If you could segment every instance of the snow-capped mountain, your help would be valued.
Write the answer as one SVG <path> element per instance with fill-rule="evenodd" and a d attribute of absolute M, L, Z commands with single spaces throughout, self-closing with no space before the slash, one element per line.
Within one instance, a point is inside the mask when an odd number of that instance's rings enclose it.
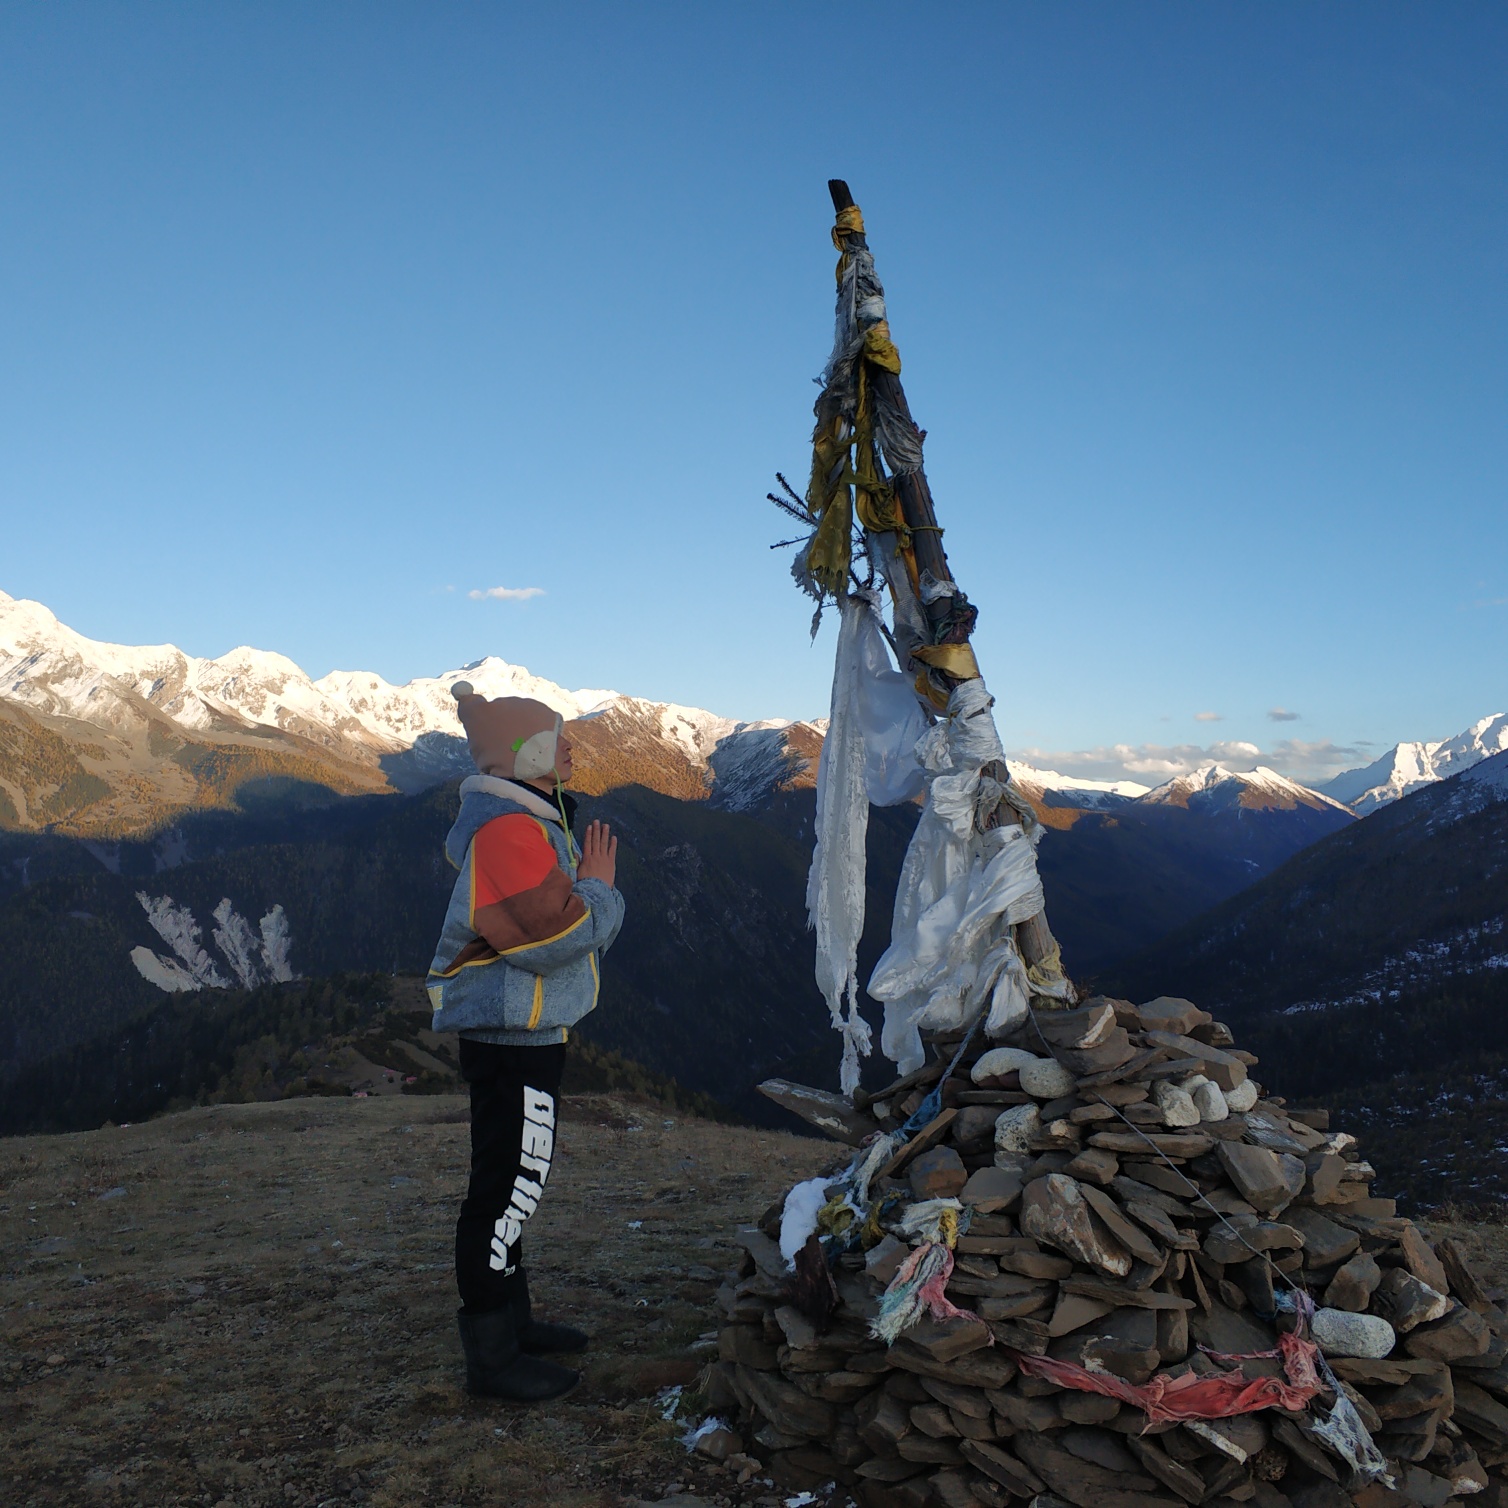
<path fill-rule="evenodd" d="M 78 720 L 113 734 L 139 733 L 154 712 L 186 733 L 210 740 L 275 730 L 348 761 L 377 766 L 398 789 L 419 789 L 471 769 L 450 687 L 463 678 L 485 696 L 522 695 L 543 701 L 573 722 L 587 789 L 651 772 L 656 787 L 687 798 L 706 797 L 709 783 L 721 783 L 720 804 L 746 807 L 781 782 L 800 784 L 814 779 L 822 725 L 775 720 L 741 722 L 700 709 L 638 698 L 603 689 L 570 690 L 494 656 L 398 687 L 369 671 L 335 671 L 316 680 L 283 655 L 244 647 L 211 659 L 191 656 L 171 645 L 126 646 L 92 640 L 62 624 L 44 605 L 0 594 L 0 698 L 48 718 Z"/>
<path fill-rule="evenodd" d="M 525 695 L 544 701 L 573 723 L 579 785 L 589 793 L 637 783 L 686 799 L 706 799 L 730 810 L 753 810 L 777 791 L 814 784 L 825 721 L 738 721 L 702 709 L 657 702 L 604 689 L 571 690 L 493 656 L 397 686 L 370 671 L 335 671 L 316 680 L 284 655 L 243 646 L 215 658 L 192 657 L 172 645 L 128 646 L 91 640 L 65 625 L 44 605 L 0 593 L 0 717 L 8 705 L 48 719 L 82 722 L 110 736 L 78 751 L 80 777 L 112 786 L 112 801 L 95 816 L 130 827 L 128 781 L 150 764 L 156 810 L 204 799 L 186 772 L 193 760 L 172 748 L 147 761 L 141 750 L 166 730 L 200 745 L 276 743 L 285 765 L 257 771 L 311 779 L 308 768 L 288 765 L 289 759 L 336 761 L 347 776 L 342 788 L 419 790 L 471 769 L 450 688 L 463 677 L 485 695 Z M 1205 811 L 1368 809 L 1424 780 L 1444 778 L 1508 745 L 1508 715 L 1484 720 L 1458 739 L 1425 745 L 1400 745 L 1393 755 L 1316 793 L 1264 767 L 1244 774 L 1212 764 L 1153 789 L 1133 781 L 1091 780 L 1010 760 L 1011 773 L 1037 807 L 1112 812 L 1135 802 Z M 25 789 L 0 767 L 0 817 L 8 800 L 24 822 L 68 820 L 62 796 L 48 797 L 45 783 Z M 1351 809 L 1336 788 L 1349 780 L 1362 799 Z M 1372 789 L 1391 777 L 1390 796 Z M 67 735 L 67 723 L 54 722 L 50 731 Z"/>
<path fill-rule="evenodd" d="M 712 795 L 717 804 L 735 810 L 755 807 L 774 789 L 813 783 L 826 722 L 784 720 L 738 721 L 700 709 L 647 700 L 604 689 L 570 690 L 494 656 L 398 686 L 369 671 L 336 671 L 315 680 L 285 656 L 244 646 L 212 659 L 190 656 L 172 645 L 128 646 L 91 640 L 61 623 L 45 605 L 0 594 L 0 697 L 50 717 L 77 719 L 116 733 L 137 727 L 150 707 L 186 732 L 211 737 L 273 728 L 360 762 L 379 762 L 393 785 L 419 789 L 470 769 L 450 687 L 464 677 L 486 696 L 521 695 L 544 701 L 576 724 L 573 735 L 585 755 L 587 788 L 622 777 L 628 765 L 655 766 L 658 787 L 688 797 Z M 1011 761 L 1011 772 L 1033 798 L 1087 809 L 1110 808 L 1149 793 L 1137 782 L 1088 780 Z"/>
<path fill-rule="evenodd" d="M 1059 771 L 1038 768 L 1021 761 L 1007 760 L 1007 765 L 1014 780 L 1032 797 L 1044 800 L 1050 805 L 1067 805 L 1090 810 L 1102 809 L 1111 810 L 1128 802 L 1148 795 L 1151 788 L 1134 781 L 1103 781 L 1063 775 Z"/>
<path fill-rule="evenodd" d="M 212 660 L 189 656 L 172 645 L 126 646 L 91 640 L 63 625 L 46 606 L 0 593 L 0 695 L 48 715 L 76 718 L 113 730 L 137 719 L 138 697 L 187 731 L 213 733 L 240 727 L 273 727 L 330 746 L 360 746 L 377 753 L 405 749 L 426 733 L 460 734 L 450 684 L 465 677 L 485 696 L 519 695 L 535 697 L 574 719 L 615 700 L 617 693 L 605 690 L 570 691 L 493 656 L 442 675 L 393 686 L 375 673 L 336 671 L 315 681 L 290 659 L 275 653 L 242 646 Z M 692 709 L 666 708 L 668 714 L 688 714 L 691 724 L 712 716 Z"/>
<path fill-rule="evenodd" d="M 86 873 L 116 895 L 125 989 L 197 975 L 176 944 L 200 924 L 210 967 L 227 981 L 265 970 L 255 928 L 275 901 L 284 907 L 303 973 L 389 967 L 400 958 L 424 962 L 433 943 L 422 916 L 447 802 L 389 798 L 425 791 L 472 769 L 449 689 L 462 676 L 486 694 L 530 693 L 567 715 L 576 758 L 572 785 L 631 839 L 641 891 L 658 897 L 663 933 L 687 943 L 711 990 L 745 1000 L 707 960 L 740 954 L 731 934 L 783 937 L 775 989 L 795 993 L 806 916 L 801 901 L 810 849 L 814 783 L 827 726 L 820 721 L 742 721 L 611 691 L 569 689 L 495 657 L 398 687 L 369 672 L 343 671 L 314 679 L 288 658 L 247 648 L 204 660 L 173 647 L 102 644 L 75 633 L 40 605 L 0 596 L 0 924 L 8 896 L 62 873 Z M 1213 765 L 1153 791 L 1134 781 L 1091 780 L 1013 760 L 1010 769 L 1051 834 L 1040 855 L 1057 934 L 1076 969 L 1094 972 L 1250 885 L 1337 828 L 1357 824 L 1353 812 L 1267 770 L 1241 775 Z M 908 807 L 879 813 L 870 826 L 872 876 L 882 892 L 894 885 L 916 813 Z M 65 956 L 79 941 L 67 929 L 99 914 L 94 898 L 58 911 L 58 930 L 28 945 L 39 960 Z M 32 936 L 30 912 L 0 937 L 0 955 Z M 653 970 L 635 987 L 651 999 Z"/>
<path fill-rule="evenodd" d="M 1206 812 L 1266 810 L 1328 809 L 1349 814 L 1349 809 L 1340 801 L 1304 786 L 1262 765 L 1249 772 L 1233 771 L 1216 762 L 1172 779 L 1140 798 L 1144 804 L 1173 806 Z"/>
<path fill-rule="evenodd" d="M 1421 787 L 1456 775 L 1508 749 L 1508 712 L 1486 716 L 1455 737 L 1434 741 L 1400 743 L 1369 765 L 1342 773 L 1320 788 L 1325 794 L 1345 803 L 1362 816 Z"/>

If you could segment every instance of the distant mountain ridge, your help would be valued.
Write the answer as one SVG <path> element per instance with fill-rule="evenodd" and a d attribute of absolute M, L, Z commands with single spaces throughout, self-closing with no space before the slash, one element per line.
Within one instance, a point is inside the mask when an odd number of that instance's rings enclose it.
<path fill-rule="evenodd" d="M 492 656 L 443 675 L 394 686 L 370 671 L 334 671 L 316 681 L 285 655 L 243 646 L 210 660 L 188 655 L 172 645 L 126 646 L 88 639 L 61 623 L 45 605 L 0 593 L 0 695 L 46 714 L 75 718 L 109 728 L 133 715 L 121 693 L 132 693 L 189 732 L 213 732 L 231 728 L 272 727 L 323 742 L 341 741 L 383 752 L 409 747 L 423 734 L 459 730 L 449 685 L 465 676 L 486 696 L 519 695 L 540 699 L 572 719 L 613 701 L 618 694 L 605 690 L 570 691 Z"/>
<path fill-rule="evenodd" d="M 1133 992 L 1155 979 L 1216 1009 L 1255 1013 L 1310 1011 L 1385 1001 L 1406 992 L 1508 967 L 1508 864 L 1508 754 L 1507 750 L 1441 781 L 1430 782 L 1385 808 L 1306 848 L 1259 882 L 1159 941 L 1151 950 L 1117 968 L 1114 983 Z"/>
<path fill-rule="evenodd" d="M 494 657 L 398 688 L 367 672 L 338 672 L 314 680 L 287 658 L 247 649 L 202 661 L 169 646 L 103 646 L 71 631 L 40 605 L 0 596 L 0 957 L 0 1066 L 17 1075 L 69 1052 L 102 1053 L 123 1025 L 182 1020 L 182 998 L 163 992 L 203 939 L 245 984 L 272 972 L 273 938 L 292 939 L 280 956 L 291 974 L 424 969 L 452 880 L 440 850 L 469 761 L 448 687 L 463 676 L 488 694 L 532 694 L 568 716 L 584 813 L 609 819 L 625 841 L 620 877 L 635 922 L 616 946 L 591 1038 L 729 1104 L 752 1107 L 751 1074 L 828 1080 L 833 1041 L 815 984 L 804 900 L 823 721 L 746 721 L 603 690 L 571 691 Z M 1265 769 L 1241 773 L 1213 763 L 1152 790 L 1133 781 L 1088 780 L 1012 761 L 1011 770 L 1047 827 L 1039 857 L 1055 933 L 1077 978 L 1114 964 L 1240 893 L 1317 840 L 1366 828 L 1346 806 Z M 918 809 L 912 804 L 875 813 L 868 834 L 867 921 L 859 966 L 864 978 L 885 944 L 897 878 Z M 1452 782 L 1451 801 L 1489 800 L 1492 771 L 1484 764 L 1480 780 Z"/>
<path fill-rule="evenodd" d="M 1428 742 L 1402 742 L 1365 767 L 1346 771 L 1319 787 L 1320 791 L 1364 816 L 1424 786 L 1444 780 L 1508 750 L 1508 712 L 1485 716 L 1455 737 Z"/>
<path fill-rule="evenodd" d="M 1231 1024 L 1239 1040 L 1262 1059 L 1264 1080 L 1285 1095 L 1334 1105 L 1346 1130 L 1366 1130 L 1395 1172 L 1398 1187 L 1420 1200 L 1508 1201 L 1508 1173 L 1500 1152 L 1508 1137 L 1508 850 L 1508 755 L 1506 751 L 1415 789 L 1302 850 L 1255 883 L 1105 971 L 1098 984 L 1136 999 L 1154 989 L 1196 1000 Z"/>
<path fill-rule="evenodd" d="M 30 719 L 26 732 L 34 747 L 50 736 L 79 744 L 81 722 L 104 736 L 73 750 L 76 793 L 90 794 L 119 829 L 131 822 L 106 800 L 100 781 L 117 793 L 127 779 L 155 781 L 164 804 L 200 805 L 206 793 L 162 761 L 192 769 L 199 749 L 233 745 L 247 770 L 308 779 L 310 761 L 335 761 L 335 790 L 422 790 L 470 769 L 450 687 L 464 677 L 486 696 L 521 695 L 544 701 L 572 722 L 582 788 L 595 793 L 631 781 L 686 799 L 707 799 L 729 810 L 753 810 L 777 791 L 813 784 L 826 720 L 735 720 L 704 710 L 597 689 L 571 690 L 494 656 L 397 687 L 368 671 L 335 671 L 315 680 L 284 655 L 243 646 L 210 660 L 188 655 L 172 645 L 126 646 L 91 640 L 62 624 L 46 606 L 0 593 L 0 706 Z M 1136 782 L 1085 779 L 1011 760 L 1012 773 L 1039 808 L 1109 812 L 1136 800 L 1187 806 L 1290 809 L 1323 805 L 1326 799 L 1269 770 L 1238 774 L 1215 764 L 1154 789 Z M 52 791 L 42 796 L 39 822 L 30 793 L 7 767 L 0 735 L 0 803 L 9 800 L 13 825 L 32 827 L 67 819 Z"/>
<path fill-rule="evenodd" d="M 207 661 L 168 646 L 128 647 L 98 643 L 70 630 L 39 604 L 0 597 L 0 831 L 51 833 L 84 841 L 95 862 L 150 873 L 303 830 L 289 815 L 363 796 L 419 794 L 472 772 L 449 687 L 462 676 L 487 694 L 532 694 L 569 717 L 578 792 L 596 798 L 632 787 L 760 819 L 785 795 L 808 793 L 815 784 L 826 721 L 739 720 L 605 690 L 570 690 L 495 657 L 397 688 L 370 672 L 336 672 L 314 680 L 286 657 L 243 648 Z M 1348 810 L 1271 772 L 1236 773 L 1215 765 L 1152 790 L 1137 782 L 1087 779 L 1010 761 L 1013 775 L 1051 833 L 1040 854 L 1057 932 L 1074 969 L 1096 970 L 1241 889 L 1335 826 L 1356 820 Z M 29 850 L 12 874 L 22 884 L 42 858 Z M 371 966 L 364 958 L 331 959 L 330 968 Z M 877 883 L 893 892 L 894 873 L 876 873 Z M 909 831 L 915 808 L 894 814 Z"/>
<path fill-rule="evenodd" d="M 1351 815 L 1350 810 L 1343 803 L 1304 786 L 1265 766 L 1258 766 L 1251 772 L 1233 771 L 1218 763 L 1210 763 L 1187 774 L 1175 777 L 1141 798 L 1149 804 L 1173 806 L 1210 812 L 1233 812 L 1257 810 L 1294 810 L 1300 808 L 1318 811 L 1328 808 Z"/>
<path fill-rule="evenodd" d="M 173 645 L 125 646 L 91 640 L 64 625 L 45 606 L 0 592 L 0 725 L 0 803 L 0 825 L 39 827 L 61 822 L 82 834 L 103 826 L 111 837 L 149 826 L 167 810 L 217 804 L 180 769 L 229 746 L 250 775 L 317 781 L 322 764 L 335 791 L 421 790 L 471 770 L 450 687 L 463 677 L 486 696 L 519 695 L 540 699 L 572 722 L 583 789 L 595 791 L 632 780 L 690 800 L 716 794 L 722 806 L 745 807 L 787 784 L 813 781 L 823 725 L 789 720 L 738 721 L 703 710 L 628 696 L 607 689 L 570 690 L 494 656 L 396 687 L 371 671 L 335 671 L 316 680 L 283 655 L 242 647 L 210 660 L 187 655 Z M 121 788 L 146 782 L 154 796 L 134 823 Z M 27 780 L 28 767 L 56 766 L 57 781 Z M 71 776 L 76 802 L 56 800 Z"/>
<path fill-rule="evenodd" d="M 1049 806 L 1077 807 L 1085 810 L 1112 809 L 1150 794 L 1151 788 L 1137 782 L 1098 780 L 1064 775 L 1055 770 L 1042 769 L 1020 761 L 1007 759 L 1007 764 L 1013 779 L 1035 800 Z"/>

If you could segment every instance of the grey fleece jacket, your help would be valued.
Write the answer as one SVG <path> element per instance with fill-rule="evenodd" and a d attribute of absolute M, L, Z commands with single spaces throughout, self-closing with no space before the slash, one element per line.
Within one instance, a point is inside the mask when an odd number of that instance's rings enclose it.
<path fill-rule="evenodd" d="M 461 782 L 461 811 L 446 840 L 446 857 L 459 871 L 427 982 L 435 1031 L 457 1031 L 469 1038 L 508 1045 L 546 1045 L 565 1041 L 570 1028 L 596 1006 L 600 980 L 600 959 L 621 928 L 625 904 L 619 891 L 599 879 L 576 880 L 577 853 L 558 810 L 534 789 L 493 776 L 478 775 Z M 478 833 L 499 818 L 510 819 L 492 829 L 485 844 L 477 845 Z M 558 869 L 550 867 L 540 836 L 552 847 Z M 479 874 L 477 847 L 486 848 L 486 865 Z M 557 923 L 540 922 L 540 915 L 558 917 Z M 517 879 L 510 879 L 509 864 L 520 870 Z"/>

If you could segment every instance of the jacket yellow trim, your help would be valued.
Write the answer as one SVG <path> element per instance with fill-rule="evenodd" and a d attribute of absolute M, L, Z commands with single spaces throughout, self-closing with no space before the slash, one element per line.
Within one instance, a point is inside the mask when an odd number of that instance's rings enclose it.
<path fill-rule="evenodd" d="M 591 913 L 589 907 L 582 916 L 561 932 L 547 938 L 518 945 L 502 951 L 498 956 L 505 957 L 537 947 L 541 947 L 565 938 L 590 919 Z"/>
<path fill-rule="evenodd" d="M 532 1008 L 526 1029 L 531 1030 L 536 1028 L 542 1015 L 544 1000 L 544 977 L 540 975 L 535 977 Z"/>
<path fill-rule="evenodd" d="M 486 966 L 497 962 L 501 955 L 495 954 L 489 957 L 471 959 L 459 965 L 453 964 L 446 969 L 437 971 L 431 970 L 430 976 L 442 979 L 449 979 L 457 976 L 462 969 L 473 967 Z"/>
<path fill-rule="evenodd" d="M 592 1008 L 596 1007 L 600 990 L 600 973 L 597 961 L 596 951 L 592 950 L 588 955 L 594 986 L 593 991 Z"/>

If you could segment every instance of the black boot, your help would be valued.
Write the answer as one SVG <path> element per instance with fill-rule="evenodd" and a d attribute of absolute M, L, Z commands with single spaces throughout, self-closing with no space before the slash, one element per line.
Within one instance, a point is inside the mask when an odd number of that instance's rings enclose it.
<path fill-rule="evenodd" d="M 579 1352 L 587 1348 L 590 1339 L 586 1333 L 569 1325 L 533 1320 L 528 1285 L 527 1272 L 520 1268 L 518 1294 L 513 1305 L 517 1326 L 518 1343 L 521 1350 L 530 1355 Z"/>
<path fill-rule="evenodd" d="M 466 1361 L 468 1392 L 476 1396 L 495 1398 L 518 1404 L 538 1403 L 565 1395 L 580 1381 L 580 1373 L 564 1366 L 524 1354 L 520 1346 L 514 1309 L 506 1307 L 474 1315 L 458 1310 L 458 1325 Z"/>

